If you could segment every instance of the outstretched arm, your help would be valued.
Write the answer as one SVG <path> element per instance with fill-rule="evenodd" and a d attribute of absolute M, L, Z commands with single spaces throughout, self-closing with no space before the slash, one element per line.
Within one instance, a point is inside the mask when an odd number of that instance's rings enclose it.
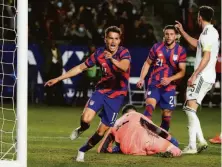
<path fill-rule="evenodd" d="M 74 67 L 64 74 L 56 78 L 50 80 L 45 83 L 45 86 L 51 86 L 62 80 L 75 76 L 81 73 L 88 68 L 85 63 L 83 63 Z"/>
<path fill-rule="evenodd" d="M 176 139 L 170 135 L 167 131 L 151 122 L 150 122 L 147 120 L 141 117 L 140 122 L 142 126 L 146 129 L 151 131 L 161 137 L 167 140 L 173 144 L 177 147 L 179 146 L 179 145 Z"/>
<path fill-rule="evenodd" d="M 111 130 L 113 128 L 110 128 L 108 132 L 107 132 L 105 136 L 102 140 L 97 150 L 98 153 L 107 153 L 107 152 L 111 153 L 112 151 L 112 145 L 115 140 Z"/>

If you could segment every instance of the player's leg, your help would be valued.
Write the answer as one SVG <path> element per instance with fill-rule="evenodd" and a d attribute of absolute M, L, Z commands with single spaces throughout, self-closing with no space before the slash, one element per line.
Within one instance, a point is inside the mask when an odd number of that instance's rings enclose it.
<path fill-rule="evenodd" d="M 183 108 L 183 110 L 186 114 L 188 119 L 188 130 L 189 138 L 189 142 L 188 146 L 185 147 L 183 151 L 184 154 L 196 154 L 197 152 L 196 142 L 197 130 L 198 118 L 196 114 L 196 111 L 198 107 L 198 103 L 197 105 L 196 100 L 190 100 L 186 102 Z"/>
<path fill-rule="evenodd" d="M 77 138 L 86 130 L 90 127 L 90 124 L 93 119 L 98 111 L 102 108 L 103 104 L 103 101 L 104 95 L 96 91 L 97 92 L 94 92 L 90 99 L 88 101 L 81 116 L 80 121 L 80 126 L 71 132 L 70 139 L 73 140 Z"/>
<path fill-rule="evenodd" d="M 100 123 L 96 131 L 88 140 L 79 150 L 78 153 L 76 160 L 76 161 L 80 162 L 84 162 L 84 160 L 85 152 L 86 152 L 94 147 L 103 137 L 105 133 L 109 128 L 109 126 L 107 126 L 101 122 Z"/>
<path fill-rule="evenodd" d="M 198 116 L 197 118 L 197 137 L 198 141 L 199 141 L 197 150 L 198 152 L 199 153 L 206 149 L 207 149 L 208 145 L 206 140 L 204 138 L 203 133 L 202 131 L 200 122 Z M 201 103 L 204 97 L 206 96 L 207 92 L 209 92 L 212 88 L 213 84 L 208 83 L 204 82 L 203 82 L 202 86 L 201 86 L 199 94 L 197 100 L 197 102 L 200 106 L 201 104 Z"/>
<path fill-rule="evenodd" d="M 162 112 L 162 119 L 160 127 L 166 130 L 167 131 L 169 131 L 171 120 L 172 116 L 172 112 L 174 111 L 167 109 L 163 109 Z"/>
<path fill-rule="evenodd" d="M 193 86 L 187 88 L 186 98 L 187 100 L 185 104 L 183 109 L 185 112 L 188 118 L 188 127 L 189 139 L 189 143 L 187 147 L 183 150 L 183 153 L 190 154 L 194 154 L 198 152 L 200 152 L 207 148 L 207 143 L 203 136 L 203 134 L 200 123 L 199 119 L 196 114 L 198 106 L 200 105 L 207 92 L 212 88 L 212 84 L 206 83 L 200 75 L 196 80 Z M 199 145 L 197 149 L 196 147 L 196 137 L 197 137 L 199 141 Z"/>
<path fill-rule="evenodd" d="M 160 106 L 161 110 L 162 108 L 162 121 L 160 127 L 166 130 L 167 131 L 169 130 L 170 126 L 171 119 L 173 110 L 175 109 L 175 90 L 167 91 L 166 91 L 162 89 L 161 91 Z"/>
<path fill-rule="evenodd" d="M 94 147 L 103 137 L 105 133 L 110 127 L 106 125 L 101 122 L 100 123 L 96 131 L 89 139 L 86 144 L 82 146 L 79 150 L 80 151 L 85 152 Z"/>
<path fill-rule="evenodd" d="M 100 114 L 101 120 L 100 124 L 97 130 L 87 142 L 79 149 L 77 159 L 75 160 L 82 162 L 84 161 L 84 156 L 85 152 L 89 150 L 95 146 L 103 137 L 105 133 L 109 128 L 113 126 L 116 120 L 121 107 L 124 101 L 124 96 L 119 96 L 115 98 L 109 98 L 105 95 L 103 98 L 103 110 L 101 111 L 102 113 Z"/>
<path fill-rule="evenodd" d="M 146 107 L 144 113 L 144 114 L 147 118 L 152 119 L 152 114 L 155 108 L 157 103 L 158 103 L 160 97 L 159 90 L 158 88 L 152 88 L 148 87 L 146 94 Z"/>

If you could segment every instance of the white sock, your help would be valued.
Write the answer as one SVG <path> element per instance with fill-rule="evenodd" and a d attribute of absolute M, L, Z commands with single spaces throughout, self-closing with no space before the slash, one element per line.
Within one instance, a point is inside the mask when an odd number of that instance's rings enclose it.
<path fill-rule="evenodd" d="M 204 138 L 200 123 L 199 119 L 196 114 L 197 131 L 197 138 L 200 143 L 205 143 L 206 141 Z"/>
<path fill-rule="evenodd" d="M 188 118 L 188 125 L 189 141 L 189 145 L 192 149 L 196 149 L 196 138 L 197 132 L 196 117 L 196 113 L 192 111 L 188 108 L 187 107 L 184 109 L 186 114 Z"/>

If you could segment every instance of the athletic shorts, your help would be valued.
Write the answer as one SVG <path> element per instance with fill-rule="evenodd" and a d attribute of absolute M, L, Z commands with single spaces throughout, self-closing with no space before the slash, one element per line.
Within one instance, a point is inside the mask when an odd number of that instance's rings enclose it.
<path fill-rule="evenodd" d="M 197 78 L 194 83 L 193 86 L 189 87 L 188 85 L 186 92 L 186 100 L 196 100 L 199 105 L 200 105 L 203 99 L 207 93 L 209 91 L 210 91 L 213 85 L 212 83 L 208 83 L 204 81 L 203 77 L 200 75 L 198 75 Z"/>
<path fill-rule="evenodd" d="M 118 96 L 114 98 L 110 98 L 105 94 L 103 94 L 97 91 L 95 91 L 92 95 L 90 99 L 88 101 L 86 105 L 86 108 L 89 108 L 93 110 L 97 113 L 100 111 L 99 115 L 101 119 L 101 122 L 107 126 L 112 127 L 114 124 L 118 116 L 118 114 L 124 102 L 124 96 L 122 95 Z"/>
<path fill-rule="evenodd" d="M 146 98 L 154 98 L 156 100 L 157 104 L 159 104 L 161 109 L 167 109 L 173 111 L 175 108 L 175 92 L 176 92 L 175 90 L 167 91 L 162 88 L 158 88 L 154 86 L 148 86 L 148 88 L 146 94 Z"/>

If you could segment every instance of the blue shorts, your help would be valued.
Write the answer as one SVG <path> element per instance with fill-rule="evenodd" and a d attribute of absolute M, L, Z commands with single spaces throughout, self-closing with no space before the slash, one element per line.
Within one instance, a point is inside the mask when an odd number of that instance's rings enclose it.
<path fill-rule="evenodd" d="M 156 99 L 157 103 L 158 104 L 159 104 L 161 109 L 166 109 L 171 110 L 171 111 L 175 109 L 175 98 L 176 90 L 166 91 L 162 88 L 152 87 L 154 86 L 148 86 L 148 88 L 146 94 L 146 98 L 152 98 Z"/>
<path fill-rule="evenodd" d="M 118 96 L 114 98 L 109 98 L 108 96 L 97 91 L 95 91 L 92 95 L 90 99 L 88 101 L 86 105 L 86 108 L 89 108 L 93 110 L 97 113 L 101 110 L 100 114 L 99 114 L 102 123 L 109 127 L 112 127 L 114 124 L 117 118 L 119 112 L 124 102 L 124 96 L 122 95 Z"/>

